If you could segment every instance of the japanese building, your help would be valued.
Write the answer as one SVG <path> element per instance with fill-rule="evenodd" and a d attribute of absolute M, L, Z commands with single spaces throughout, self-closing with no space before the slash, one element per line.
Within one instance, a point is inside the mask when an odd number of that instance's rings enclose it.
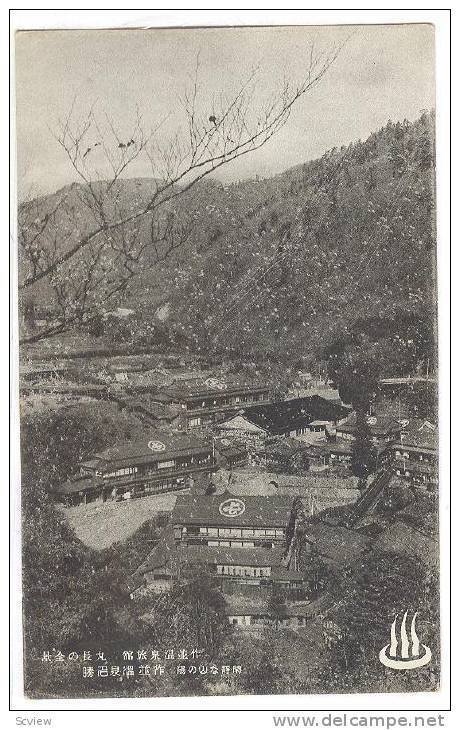
<path fill-rule="evenodd" d="M 305 627 L 309 620 L 319 615 L 330 603 L 330 597 L 325 595 L 308 604 L 304 602 L 299 605 L 293 604 L 285 606 L 280 614 L 275 616 L 266 603 L 245 598 L 227 599 L 225 611 L 230 624 L 241 629 L 263 629 L 268 626 L 277 629 L 289 628 L 293 629 Z"/>
<path fill-rule="evenodd" d="M 396 419 L 390 416 L 380 416 L 376 415 L 367 417 L 367 422 L 374 445 L 378 446 L 382 446 L 395 441 L 400 438 L 402 427 L 401 423 Z M 357 427 L 356 413 L 352 413 L 347 419 L 337 426 L 336 433 L 337 438 L 347 441 L 354 441 Z"/>
<path fill-rule="evenodd" d="M 275 583 L 296 590 L 302 590 L 305 578 L 301 573 L 290 569 L 287 547 L 287 529 L 291 519 L 293 497 L 236 496 L 227 491 L 218 495 L 179 494 L 169 523 L 159 543 L 136 572 L 137 582 L 155 592 L 169 590 L 173 581 L 192 565 L 204 569 L 219 579 L 224 592 L 236 584 L 267 587 Z"/>
<path fill-rule="evenodd" d="M 293 399 L 279 402 L 245 408 L 240 414 L 220 424 L 219 430 L 222 437 L 244 439 L 250 448 L 257 450 L 261 448 L 267 439 L 277 436 L 291 437 L 308 442 L 318 440 L 325 439 L 327 434 L 335 434 L 337 424 L 341 423 L 347 416 L 349 412 L 346 408 L 315 395 L 310 397 Z"/>
<path fill-rule="evenodd" d="M 292 511 L 292 499 L 288 497 L 236 496 L 227 491 L 222 494 L 216 494 L 211 496 L 199 495 L 180 495 L 177 500 L 171 518 L 175 542 L 188 545 L 206 545 L 211 547 L 253 548 L 257 547 L 272 548 L 276 545 L 284 542 L 286 537 L 286 528 Z"/>
<path fill-rule="evenodd" d="M 266 384 L 245 382 L 239 379 L 226 377 L 221 379 L 215 378 L 178 382 L 163 389 L 160 395 L 161 400 L 182 409 L 182 416 L 183 428 L 187 430 L 211 425 L 221 421 L 250 404 L 268 403 L 270 397 L 269 388 Z"/>
<path fill-rule="evenodd" d="M 436 426 L 427 420 L 415 419 L 402 429 L 399 439 L 389 447 L 381 457 L 384 464 L 389 464 L 396 475 L 416 485 L 432 489 L 438 485 L 438 434 Z"/>
<path fill-rule="evenodd" d="M 95 455 L 89 460 L 79 464 L 79 474 L 62 485 L 56 491 L 56 498 L 68 505 L 118 499 L 127 499 L 190 488 L 193 484 L 193 479 L 199 475 L 209 474 L 216 469 L 216 460 L 212 443 L 186 434 L 171 434 L 163 432 L 152 432 L 142 441 L 122 443 Z"/>

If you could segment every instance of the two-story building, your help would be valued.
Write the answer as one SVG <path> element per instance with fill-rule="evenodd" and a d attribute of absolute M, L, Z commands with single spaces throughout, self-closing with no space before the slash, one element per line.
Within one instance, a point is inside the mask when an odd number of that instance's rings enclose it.
<path fill-rule="evenodd" d="M 375 446 L 380 447 L 384 446 L 399 439 L 401 434 L 402 426 L 401 422 L 394 417 L 388 416 L 375 415 L 367 417 L 367 422 L 372 440 Z M 356 413 L 352 412 L 349 417 L 338 425 L 336 429 L 336 437 L 345 441 L 354 441 L 357 429 L 357 420 Z"/>
<path fill-rule="evenodd" d="M 347 416 L 349 411 L 342 406 L 315 395 L 310 397 L 294 399 L 245 408 L 237 415 L 219 425 L 219 431 L 222 437 L 243 439 L 252 451 L 260 450 L 268 439 L 275 437 L 289 437 L 310 443 L 310 442 L 325 439 L 328 434 L 334 435 L 338 426 Z"/>
<path fill-rule="evenodd" d="M 79 474 L 58 487 L 55 494 L 56 498 L 68 505 L 118 499 L 127 499 L 190 488 L 193 484 L 194 476 L 211 473 L 217 468 L 213 443 L 186 434 L 172 434 L 164 432 L 152 432 L 141 441 L 121 443 L 94 455 L 90 460 L 79 463 Z"/>
<path fill-rule="evenodd" d="M 136 584 L 157 592 L 165 591 L 192 566 L 205 570 L 219 579 L 224 592 L 236 583 L 250 586 L 269 587 L 275 583 L 293 590 L 302 590 L 306 576 L 290 567 L 287 545 L 287 529 L 292 519 L 293 497 L 236 496 L 227 491 L 221 494 L 207 495 L 188 494 L 178 496 L 170 521 L 158 544 L 135 573 Z"/>
<path fill-rule="evenodd" d="M 163 389 L 159 395 L 160 399 L 182 409 L 182 415 L 183 429 L 188 430 L 210 426 L 221 421 L 249 405 L 268 403 L 270 398 L 270 391 L 268 386 L 262 383 L 253 383 L 237 378 L 227 377 L 223 378 L 210 377 L 204 380 L 199 379 L 177 382 Z"/>
<path fill-rule="evenodd" d="M 438 474 L 438 434 L 437 427 L 427 420 L 415 419 L 402 429 L 399 439 L 390 445 L 381 456 L 382 463 L 389 464 L 396 475 L 410 482 L 414 485 L 424 487 L 429 490 L 437 487 L 439 479 Z"/>
<path fill-rule="evenodd" d="M 285 541 L 286 531 L 292 508 L 292 501 L 291 497 L 266 496 L 236 496 L 227 491 L 222 494 L 217 494 L 210 496 L 189 494 L 178 496 L 171 518 L 176 542 L 188 545 L 206 545 L 210 547 L 253 548 L 258 547 L 270 548 Z"/>

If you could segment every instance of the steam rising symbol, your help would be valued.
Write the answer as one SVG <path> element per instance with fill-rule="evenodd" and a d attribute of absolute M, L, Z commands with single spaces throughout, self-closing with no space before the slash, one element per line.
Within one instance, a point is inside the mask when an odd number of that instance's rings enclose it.
<path fill-rule="evenodd" d="M 400 641 L 399 643 L 396 634 L 396 629 L 397 615 L 391 625 L 391 642 L 381 649 L 379 655 L 379 659 L 382 664 L 387 667 L 400 670 L 406 670 L 419 668 L 428 664 L 432 657 L 431 649 L 427 646 L 420 643 L 415 627 L 417 612 L 413 616 L 410 628 L 410 639 L 408 638 L 406 626 L 407 614 L 406 610 L 401 623 L 400 632 Z M 398 655 L 398 645 L 400 642 L 400 651 Z M 422 647 L 423 653 L 420 652 Z"/>

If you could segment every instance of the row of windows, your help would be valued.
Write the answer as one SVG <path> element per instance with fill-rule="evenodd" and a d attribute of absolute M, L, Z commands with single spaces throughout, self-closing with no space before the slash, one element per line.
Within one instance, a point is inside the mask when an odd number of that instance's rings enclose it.
<path fill-rule="evenodd" d="M 266 626 L 270 626 L 275 623 L 275 619 L 267 617 L 241 616 L 236 617 L 229 617 L 229 620 L 232 625 L 247 625 Z M 278 618 L 278 624 L 284 626 L 305 626 L 307 622 L 306 617 L 287 617 L 287 618 Z"/>
<path fill-rule="evenodd" d="M 266 567 L 258 568 L 260 567 L 240 566 L 217 565 L 217 573 L 223 575 L 237 576 L 260 577 L 266 577 L 270 576 L 271 571 L 270 567 Z"/>
<path fill-rule="evenodd" d="M 268 528 L 264 529 L 246 528 L 225 528 L 199 527 L 199 534 L 203 535 L 225 537 L 275 537 L 284 538 L 284 529 L 272 529 Z M 197 529 L 189 528 L 188 532 L 193 534 Z M 187 532 L 187 528 L 183 527 L 183 532 Z"/>
<path fill-rule="evenodd" d="M 125 467 L 127 468 L 122 468 L 115 471 L 106 473 L 104 474 L 104 478 L 109 478 L 121 476 L 130 475 L 137 473 L 138 470 L 137 467 Z M 98 472 L 96 472 L 96 476 L 97 475 L 101 474 Z"/>
<path fill-rule="evenodd" d="M 252 542 L 232 541 L 224 540 L 209 540 L 206 544 L 210 547 L 221 547 L 244 548 L 254 548 L 256 543 Z"/>
<path fill-rule="evenodd" d="M 157 462 L 146 467 L 142 471 L 137 467 L 128 467 L 105 473 L 103 478 L 112 478 L 122 476 L 133 475 L 138 473 L 151 474 L 158 470 L 165 469 L 171 469 L 175 468 L 180 469 L 186 469 L 195 466 L 199 466 L 210 463 L 211 457 L 211 453 L 204 456 L 192 457 L 188 460 L 179 462 L 173 459 Z M 81 471 L 85 473 L 92 473 L 82 467 Z M 103 474 L 99 471 L 95 471 L 96 476 L 100 476 Z"/>
<path fill-rule="evenodd" d="M 163 469 L 174 468 L 175 464 L 175 461 L 173 460 L 168 460 L 170 461 L 166 461 L 158 462 L 158 469 Z"/>
<path fill-rule="evenodd" d="M 237 405 L 241 403 L 246 403 L 264 401 L 268 399 L 268 391 L 267 393 L 257 394 L 252 395 L 252 394 L 237 396 L 219 398 L 215 398 L 211 400 L 203 400 L 201 403 L 197 402 L 187 403 L 187 410 L 194 410 L 198 408 L 211 408 L 221 406 Z"/>
<path fill-rule="evenodd" d="M 434 457 L 428 455 L 418 454 L 418 458 L 416 453 L 402 452 L 399 450 L 395 450 L 395 456 L 401 458 L 401 457 L 408 460 L 413 459 L 423 462 L 431 463 Z"/>

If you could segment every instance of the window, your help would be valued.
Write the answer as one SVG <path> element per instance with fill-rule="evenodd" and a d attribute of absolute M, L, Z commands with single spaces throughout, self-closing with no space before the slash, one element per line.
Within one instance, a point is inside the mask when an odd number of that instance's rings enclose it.
<path fill-rule="evenodd" d="M 188 420 L 188 426 L 191 427 L 195 427 L 201 425 L 201 418 L 199 417 L 195 417 L 197 418 L 192 418 Z"/>
<path fill-rule="evenodd" d="M 165 469 L 172 468 L 176 465 L 175 464 L 174 460 L 170 460 L 168 461 L 163 461 L 158 463 L 158 469 Z"/>

